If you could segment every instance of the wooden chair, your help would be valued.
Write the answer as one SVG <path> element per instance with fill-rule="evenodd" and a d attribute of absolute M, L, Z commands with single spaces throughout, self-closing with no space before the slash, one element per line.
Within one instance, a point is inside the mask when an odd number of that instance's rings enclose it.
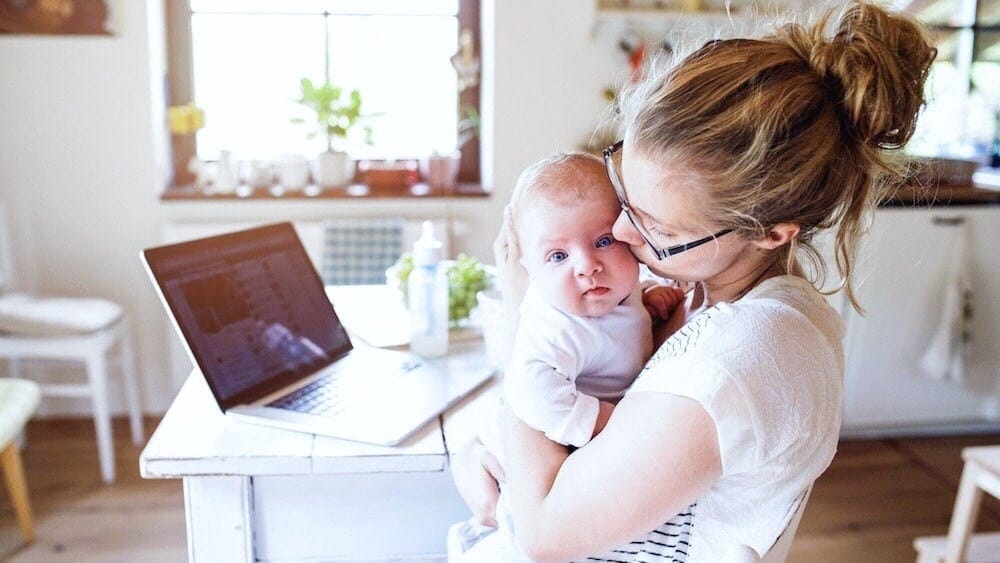
<path fill-rule="evenodd" d="M 16 438 L 28 420 L 35 411 L 40 401 L 40 391 L 37 385 L 31 381 L 0 379 L 0 451 L 0 465 L 19 527 L 26 542 L 31 543 L 36 539 L 28 492 Z"/>
<path fill-rule="evenodd" d="M 21 378 L 21 362 L 24 358 L 82 362 L 86 368 L 87 382 L 80 384 L 45 384 L 40 387 L 43 396 L 82 397 L 91 400 L 97 440 L 101 476 L 105 483 L 113 483 L 115 479 L 114 449 L 107 393 L 110 364 L 117 364 L 122 374 L 133 443 L 141 445 L 144 438 L 143 424 L 134 368 L 135 363 L 128 321 L 121 306 L 108 300 L 76 297 L 38 297 L 22 293 L 8 292 L 13 285 L 13 261 L 10 249 L 5 211 L 0 203 L 0 289 L 5 290 L 0 296 L 0 358 L 7 359 L 10 377 Z"/>
<path fill-rule="evenodd" d="M 1000 499 L 1000 445 L 992 446 L 963 448 L 962 455 L 965 463 L 947 536 L 920 537 L 913 542 L 918 554 L 917 563 L 937 563 L 943 561 L 947 563 L 999 561 L 1000 557 L 1000 533 L 971 534 L 976 522 L 984 491 Z"/>

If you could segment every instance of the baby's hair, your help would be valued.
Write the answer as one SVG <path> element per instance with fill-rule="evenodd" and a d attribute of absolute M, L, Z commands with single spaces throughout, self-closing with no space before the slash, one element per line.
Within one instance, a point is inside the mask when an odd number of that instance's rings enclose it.
<path fill-rule="evenodd" d="M 524 169 L 517 182 L 510 203 L 511 211 L 516 223 L 524 211 L 541 201 L 569 205 L 583 201 L 590 201 L 604 198 L 610 201 L 616 201 L 613 188 L 608 178 L 603 160 L 595 155 L 581 152 L 555 153 Z"/>
<path fill-rule="evenodd" d="M 811 27 L 789 23 L 763 39 L 716 40 L 706 44 L 659 77 L 652 73 L 623 99 L 627 148 L 648 157 L 687 169 L 705 189 L 706 217 L 722 228 L 731 228 L 748 239 L 759 240 L 777 223 L 796 223 L 802 228 L 798 236 L 776 254 L 790 272 L 798 272 L 797 250 L 803 251 L 823 277 L 826 268 L 811 242 L 817 231 L 833 228 L 836 264 L 850 303 L 860 311 L 851 280 L 853 256 L 876 200 L 900 185 L 903 168 L 885 152 L 903 146 L 914 132 L 917 114 L 923 103 L 923 86 L 936 52 L 928 43 L 922 28 L 910 19 L 861 0 L 854 0 L 844 8 L 831 38 L 826 32 L 830 11 Z"/>

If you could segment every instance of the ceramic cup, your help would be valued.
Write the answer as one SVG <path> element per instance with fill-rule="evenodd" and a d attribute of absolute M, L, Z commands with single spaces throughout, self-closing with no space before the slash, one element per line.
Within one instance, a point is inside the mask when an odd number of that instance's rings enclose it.
<path fill-rule="evenodd" d="M 309 169 L 308 162 L 304 156 L 300 155 L 284 155 L 278 165 L 278 181 L 284 189 L 291 190 L 298 190 L 304 188 L 309 182 Z"/>
<path fill-rule="evenodd" d="M 269 162 L 257 160 L 252 160 L 244 163 L 244 178 L 247 184 L 255 189 L 266 189 L 270 188 L 274 180 L 273 167 Z"/>

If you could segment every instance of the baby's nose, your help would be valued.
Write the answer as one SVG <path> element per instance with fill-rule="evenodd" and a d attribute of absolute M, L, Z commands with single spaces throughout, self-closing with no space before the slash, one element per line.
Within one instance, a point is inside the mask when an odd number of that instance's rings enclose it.
<path fill-rule="evenodd" d="M 603 271 L 603 266 L 600 261 L 590 254 L 586 254 L 580 258 L 576 266 L 576 271 L 578 276 L 591 276 Z"/>

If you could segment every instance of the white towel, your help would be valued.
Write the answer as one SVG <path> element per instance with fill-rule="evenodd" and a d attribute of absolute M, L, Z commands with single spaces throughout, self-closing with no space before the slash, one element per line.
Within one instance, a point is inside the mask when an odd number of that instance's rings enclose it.
<path fill-rule="evenodd" d="M 942 303 L 942 309 L 939 324 L 920 361 L 920 368 L 929 377 L 940 380 L 965 381 L 965 363 L 971 348 L 971 334 L 973 303 L 973 293 L 971 281 L 970 236 L 969 228 L 965 222 L 955 226 L 954 236 Z"/>

